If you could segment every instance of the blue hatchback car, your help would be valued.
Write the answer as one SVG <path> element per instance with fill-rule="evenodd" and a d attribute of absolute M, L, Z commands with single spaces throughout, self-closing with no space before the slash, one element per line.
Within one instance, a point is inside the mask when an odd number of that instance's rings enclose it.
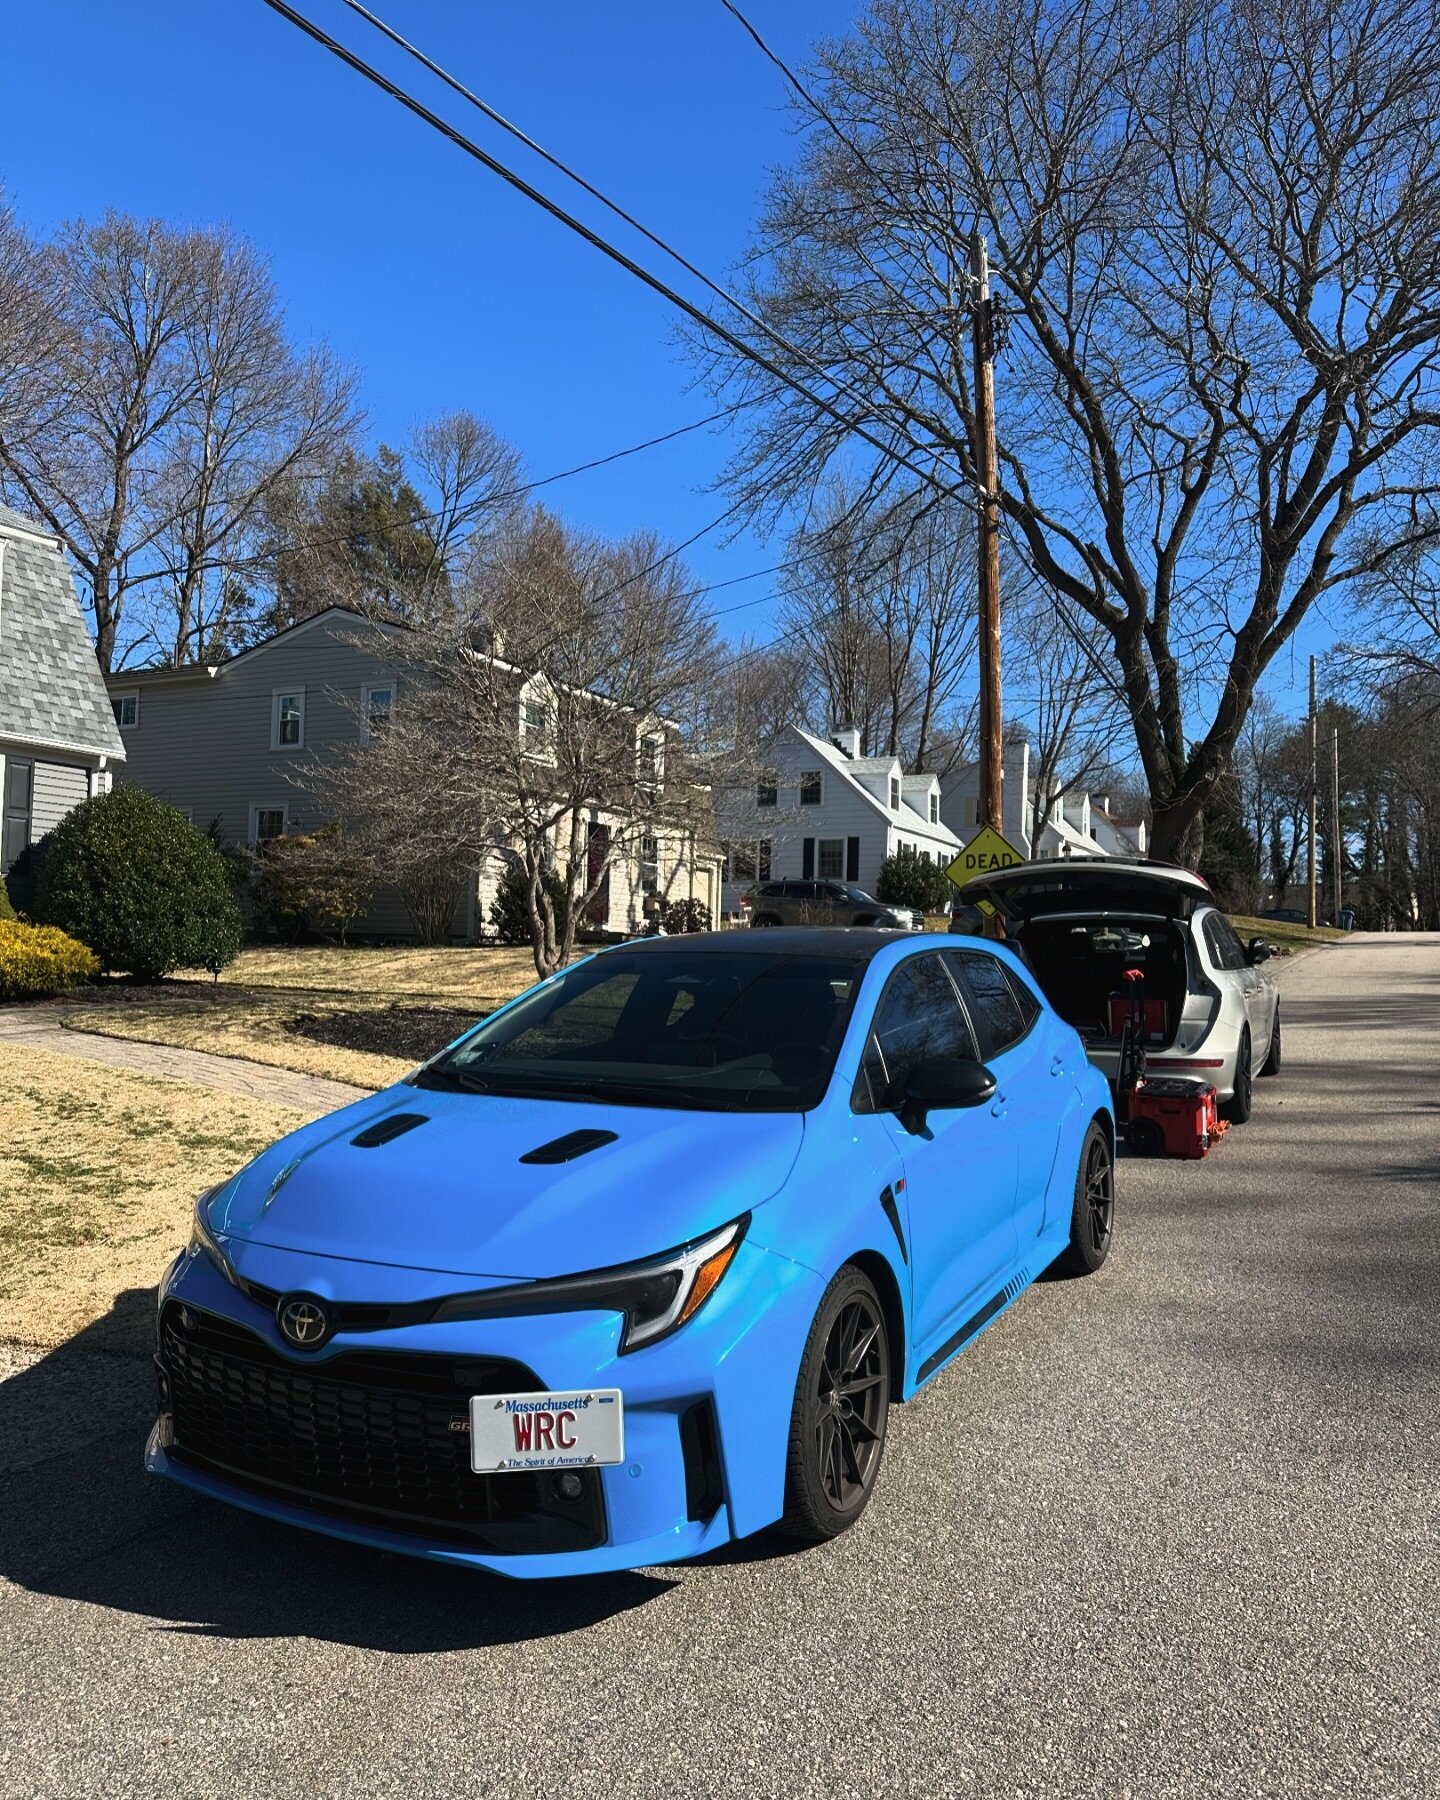
<path fill-rule="evenodd" d="M 1105 1261 L 1113 1230 L 1114 1123 L 1107 1084 L 1015 958 L 999 945 L 855 930 L 800 930 L 649 939 L 602 952 L 527 991 L 399 1085 L 288 1136 L 198 1202 L 191 1244 L 165 1275 L 158 1297 L 158 1417 L 145 1454 L 151 1471 L 283 1521 L 399 1551 L 530 1577 L 626 1568 L 692 1556 L 777 1522 L 802 1539 L 833 1537 L 858 1518 L 877 1482 L 890 1404 L 909 1399 L 1052 1263 L 1086 1274 Z"/>

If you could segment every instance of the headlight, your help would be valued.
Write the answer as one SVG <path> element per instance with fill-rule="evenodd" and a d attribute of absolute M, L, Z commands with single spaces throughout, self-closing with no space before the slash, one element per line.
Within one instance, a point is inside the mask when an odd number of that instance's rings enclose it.
<path fill-rule="evenodd" d="M 691 1319 L 720 1282 L 738 1250 L 749 1222 L 748 1214 L 711 1235 L 651 1261 L 552 1281 L 538 1281 L 453 1297 L 441 1303 L 432 1316 L 436 1321 L 514 1316 L 573 1311 L 619 1311 L 625 1315 L 619 1349 L 622 1354 L 658 1341 Z"/>
<path fill-rule="evenodd" d="M 236 1285 L 236 1276 L 227 1258 L 209 1227 L 208 1208 L 210 1202 L 222 1189 L 217 1186 L 206 1191 L 197 1200 L 192 1222 L 192 1231 L 187 1253 L 191 1259 L 203 1254 L 232 1285 Z"/>

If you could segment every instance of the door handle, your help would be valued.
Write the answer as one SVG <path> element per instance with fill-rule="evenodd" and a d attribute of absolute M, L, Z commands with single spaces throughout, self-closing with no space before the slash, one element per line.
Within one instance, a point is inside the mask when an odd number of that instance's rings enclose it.
<path fill-rule="evenodd" d="M 1002 1094 L 996 1093 L 990 1110 L 992 1116 L 998 1118 L 1005 1116 L 1007 1109 L 1006 1097 Z"/>
<path fill-rule="evenodd" d="M 1052 1059 L 1050 1070 L 1052 1077 L 1057 1077 L 1065 1073 L 1065 1058 L 1057 1053 Z"/>

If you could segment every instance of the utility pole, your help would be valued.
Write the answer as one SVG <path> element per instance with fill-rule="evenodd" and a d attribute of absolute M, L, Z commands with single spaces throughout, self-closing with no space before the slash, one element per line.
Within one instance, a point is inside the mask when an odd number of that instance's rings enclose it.
<path fill-rule="evenodd" d="M 1332 728 L 1331 808 L 1333 881 L 1333 898 L 1332 925 L 1339 927 L 1343 900 L 1343 880 L 1344 858 L 1341 831 L 1338 732 L 1337 726 Z"/>
<path fill-rule="evenodd" d="M 1317 742 L 1316 657 L 1311 655 L 1309 665 L 1309 692 L 1310 698 L 1309 717 L 1310 773 L 1308 820 L 1309 868 L 1308 875 L 1308 924 L 1313 929 L 1317 924 L 1317 875 L 1318 871 L 1317 836 L 1317 795 L 1318 779 Z"/>
<path fill-rule="evenodd" d="M 982 491 L 978 538 L 979 758 L 979 823 L 1003 831 L 1002 796 L 1002 727 L 998 480 L 994 404 L 994 324 L 990 300 L 987 240 L 977 229 L 972 238 L 972 302 L 977 472 Z"/>

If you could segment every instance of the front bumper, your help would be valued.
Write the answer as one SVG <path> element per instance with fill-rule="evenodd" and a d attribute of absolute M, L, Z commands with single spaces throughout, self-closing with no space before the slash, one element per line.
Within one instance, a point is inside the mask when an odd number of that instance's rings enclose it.
<path fill-rule="evenodd" d="M 146 1470 L 276 1520 L 368 1545 L 523 1578 L 602 1572 L 684 1559 L 760 1528 L 780 1515 L 794 1376 L 819 1297 L 818 1276 L 747 1242 L 718 1290 L 690 1323 L 661 1343 L 620 1358 L 618 1317 L 597 1312 L 463 1322 L 337 1335 L 318 1353 L 293 1352 L 280 1337 L 271 1311 L 234 1289 L 204 1256 L 179 1258 L 161 1287 L 160 1414 L 145 1451 Z M 625 1462 L 588 1472 L 585 1505 L 567 1509 L 539 1477 L 470 1474 L 467 1435 L 444 1442 L 445 1414 L 462 1419 L 467 1387 L 484 1392 L 486 1359 L 497 1368 L 492 1390 L 614 1385 L 624 1391 Z M 242 1275 L 266 1287 L 336 1299 L 417 1299 L 416 1283 L 455 1281 L 247 1247 Z M 189 1351 L 180 1328 L 180 1308 L 189 1315 Z M 534 1490 L 516 1503 L 517 1482 Z"/>

